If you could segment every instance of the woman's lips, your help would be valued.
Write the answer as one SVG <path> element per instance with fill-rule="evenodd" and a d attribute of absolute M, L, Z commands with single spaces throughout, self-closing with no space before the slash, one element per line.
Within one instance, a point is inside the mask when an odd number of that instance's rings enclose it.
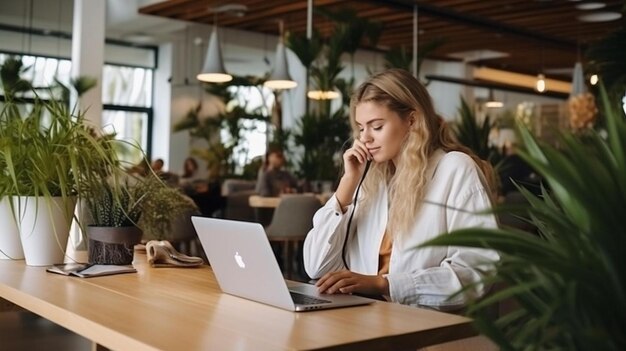
<path fill-rule="evenodd" d="M 375 147 L 377 148 L 368 148 L 368 152 L 371 154 L 373 154 L 380 150 L 380 147 Z"/>

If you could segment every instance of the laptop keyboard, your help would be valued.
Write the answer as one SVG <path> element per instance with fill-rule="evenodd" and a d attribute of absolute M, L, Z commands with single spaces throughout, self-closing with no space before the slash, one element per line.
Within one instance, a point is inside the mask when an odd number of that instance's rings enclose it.
<path fill-rule="evenodd" d="M 304 305 L 309 305 L 327 303 L 331 303 L 331 301 L 317 298 L 311 296 L 298 293 L 290 291 L 290 294 L 295 304 Z"/>

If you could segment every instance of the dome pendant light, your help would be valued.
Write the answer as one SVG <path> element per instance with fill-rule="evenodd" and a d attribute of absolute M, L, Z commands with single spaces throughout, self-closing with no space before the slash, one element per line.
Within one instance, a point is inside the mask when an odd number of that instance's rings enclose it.
<path fill-rule="evenodd" d="M 271 89 L 292 89 L 296 87 L 297 83 L 291 77 L 288 70 L 288 65 L 284 43 L 283 34 L 283 22 L 280 21 L 279 41 L 277 45 L 274 67 L 269 79 L 263 85 Z"/>
<path fill-rule="evenodd" d="M 197 75 L 197 79 L 204 82 L 219 83 L 229 82 L 234 78 L 229 74 L 225 70 L 218 38 L 217 27 L 215 23 L 210 38 L 205 61 L 202 71 Z"/>
<path fill-rule="evenodd" d="M 490 108 L 502 108 L 503 106 L 503 102 L 500 101 L 495 99 L 493 91 L 493 89 L 489 89 L 488 101 L 485 103 L 485 107 Z"/>

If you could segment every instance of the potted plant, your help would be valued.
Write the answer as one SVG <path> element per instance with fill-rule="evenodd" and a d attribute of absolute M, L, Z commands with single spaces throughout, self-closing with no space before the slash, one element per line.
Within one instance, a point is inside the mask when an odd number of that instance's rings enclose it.
<path fill-rule="evenodd" d="M 16 217 L 27 265 L 49 265 L 63 261 L 76 201 L 84 187 L 91 179 L 100 177 L 103 172 L 117 164 L 114 149 L 103 144 L 84 123 L 84 114 L 74 115 L 65 104 L 55 100 L 44 101 L 36 99 L 31 111 L 24 112 L 12 101 L 6 101 L 1 114 L 3 122 L 1 161 L 3 165 L 3 175 L 4 193 L 12 198 L 12 209 Z"/>
<path fill-rule="evenodd" d="M 141 215 L 141 205 L 146 195 L 141 193 L 138 187 L 131 187 L 127 181 L 121 183 L 104 180 L 100 185 L 93 185 L 88 189 L 89 195 L 85 200 L 88 216 L 86 232 L 89 239 L 88 248 L 88 262 L 98 264 L 118 264 L 123 265 L 132 263 L 134 245 L 140 242 L 143 233 L 136 225 Z"/>
<path fill-rule="evenodd" d="M 140 193 L 144 194 L 145 198 L 141 204 L 141 210 L 142 214 L 138 223 L 144 234 L 144 240 L 148 240 L 152 239 L 176 241 L 185 237 L 195 234 L 195 230 L 192 228 L 191 219 L 191 215 L 199 215 L 200 211 L 192 199 L 184 194 L 180 189 L 167 186 L 161 182 L 161 180 L 155 176 L 150 176 L 142 180 L 137 186 Z"/>
<path fill-rule="evenodd" d="M 139 243 L 144 235 L 149 239 L 164 239 L 175 240 L 178 233 L 172 233 L 172 227 L 180 222 L 190 221 L 190 216 L 199 212 L 192 200 L 184 195 L 178 189 L 169 187 L 160 180 L 154 173 L 150 172 L 148 176 L 140 178 L 132 178 L 119 173 L 113 173 L 108 179 L 90 185 L 87 191 L 86 205 L 89 218 L 86 231 L 89 238 L 88 253 L 90 263 L 103 264 L 116 264 L 123 265 L 132 263 L 134 245 Z"/>
<path fill-rule="evenodd" d="M 505 350 L 561 349 L 566 350 L 625 350 L 626 338 L 622 328 L 626 323 L 626 284 L 624 247 L 626 247 L 626 231 L 623 220 L 626 203 L 626 119 L 617 103 L 610 103 L 606 93 L 601 86 L 601 96 L 608 137 L 592 129 L 582 133 L 569 133 L 562 137 L 562 150 L 540 143 L 524 128 L 521 134 L 526 148 L 518 153 L 546 180 L 549 190 L 543 188 L 542 197 L 535 197 L 530 191 L 520 188 L 530 205 L 522 209 L 497 209 L 524 216 L 536 226 L 538 233 L 511 228 L 491 229 L 465 229 L 441 236 L 423 245 L 446 245 L 478 247 L 495 249 L 500 252 L 501 259 L 496 265 L 497 273 L 480 283 L 499 283 L 505 287 L 469 307 L 468 313 L 475 318 L 478 329 Z M 487 309 L 503 301 L 511 299 L 515 308 L 496 320 L 487 317 Z"/>

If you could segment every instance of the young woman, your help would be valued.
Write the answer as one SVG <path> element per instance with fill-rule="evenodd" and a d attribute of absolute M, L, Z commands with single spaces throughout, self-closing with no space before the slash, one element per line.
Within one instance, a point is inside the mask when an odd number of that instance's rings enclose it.
<path fill-rule="evenodd" d="M 454 247 L 436 247 L 416 248 L 422 243 L 443 233 L 466 227 L 496 227 L 495 216 L 477 214 L 490 206 L 490 195 L 485 174 L 491 175 L 491 168 L 449 137 L 444 121 L 435 113 L 429 93 L 414 77 L 404 70 L 393 69 L 373 76 L 356 91 L 351 99 L 350 118 L 354 134 L 354 144 L 343 154 L 344 172 L 335 195 L 314 215 L 313 226 L 304 243 L 304 265 L 309 276 L 318 280 L 317 285 L 322 293 L 357 293 L 382 296 L 391 301 L 446 310 L 461 308 L 470 299 L 485 293 L 485 287 L 476 285 L 463 294 L 449 298 L 462 287 L 480 281 L 483 270 L 488 270 L 491 262 L 499 259 L 497 253 L 489 250 Z M 362 185 L 357 193 L 357 188 L 366 170 Z M 356 192 L 358 196 L 356 205 L 352 202 Z"/>

